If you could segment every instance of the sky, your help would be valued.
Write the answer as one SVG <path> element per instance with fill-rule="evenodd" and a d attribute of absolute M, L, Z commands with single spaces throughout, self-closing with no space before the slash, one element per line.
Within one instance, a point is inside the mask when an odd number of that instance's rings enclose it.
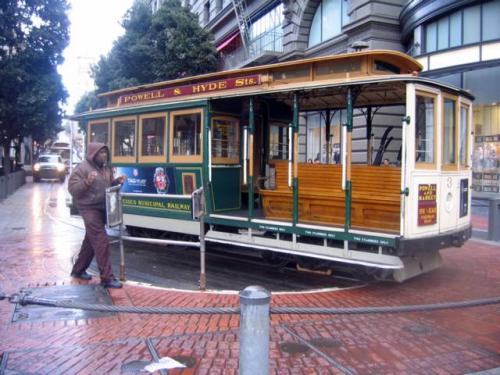
<path fill-rule="evenodd" d="M 68 115 L 73 114 L 74 107 L 83 94 L 94 89 L 93 81 L 90 76 L 90 66 L 96 63 L 101 55 L 105 55 L 111 50 L 113 43 L 124 31 L 120 24 L 125 13 L 133 5 L 133 0 L 68 0 L 71 7 L 69 12 L 70 26 L 70 42 L 64 53 L 65 61 L 59 68 L 59 72 L 62 76 L 64 84 L 69 95 L 67 103 L 64 107 Z"/>

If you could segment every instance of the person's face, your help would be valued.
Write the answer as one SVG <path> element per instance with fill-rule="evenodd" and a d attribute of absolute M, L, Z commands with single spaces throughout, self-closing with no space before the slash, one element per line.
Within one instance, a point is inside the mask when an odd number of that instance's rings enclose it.
<path fill-rule="evenodd" d="M 97 154 L 95 158 L 96 163 L 100 165 L 103 165 L 108 159 L 108 153 L 106 149 L 101 149 Z"/>

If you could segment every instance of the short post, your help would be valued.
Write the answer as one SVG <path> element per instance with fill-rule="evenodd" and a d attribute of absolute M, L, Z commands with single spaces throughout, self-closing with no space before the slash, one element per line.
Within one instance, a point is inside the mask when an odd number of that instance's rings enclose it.
<path fill-rule="evenodd" d="M 200 244 L 200 277 L 199 286 L 200 290 L 205 290 L 206 288 L 206 283 L 205 260 L 205 231 L 204 218 L 204 214 L 201 214 L 199 218 L 200 224 L 200 234 L 199 238 Z"/>
<path fill-rule="evenodd" d="M 239 366 L 241 375 L 266 375 L 269 371 L 269 338 L 270 316 L 270 303 L 271 293 L 261 286 L 249 286 L 240 292 L 240 307 L 241 311 L 240 322 L 240 351 Z"/>
<path fill-rule="evenodd" d="M 119 226 L 119 238 L 120 258 L 120 280 L 122 281 L 126 281 L 125 272 L 125 259 L 124 255 L 123 234 L 123 226 L 122 222 Z M 120 202 L 121 200 L 121 195 L 120 197 Z"/>
<path fill-rule="evenodd" d="M 499 232 L 500 224 L 500 199 L 496 198 L 491 198 L 489 201 L 489 209 L 488 232 L 488 240 L 496 241 L 500 241 L 500 230 Z"/>

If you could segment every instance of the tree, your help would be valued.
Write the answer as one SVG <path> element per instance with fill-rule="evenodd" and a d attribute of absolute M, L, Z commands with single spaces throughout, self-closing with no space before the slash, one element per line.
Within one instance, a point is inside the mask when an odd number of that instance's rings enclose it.
<path fill-rule="evenodd" d="M 157 80 L 174 79 L 182 77 L 206 73 L 217 70 L 217 63 L 216 50 L 213 44 L 210 34 L 199 26 L 197 16 L 190 12 L 188 8 L 182 6 L 180 0 L 166 0 L 153 18 L 151 34 L 159 51 L 158 57 L 153 66 Z"/>
<path fill-rule="evenodd" d="M 4 168 L 4 174 L 10 173 L 9 154 L 12 140 L 25 136 L 30 136 L 35 140 L 42 142 L 59 131 L 63 114 L 60 106 L 67 96 L 61 77 L 57 71 L 57 66 L 63 62 L 62 52 L 69 42 L 68 27 L 69 23 L 66 12 L 68 8 L 66 0 L 3 0 L 0 4 L 0 83 L 0 134 L 6 162 Z"/>
<path fill-rule="evenodd" d="M 172 79 L 215 71 L 217 66 L 216 52 L 208 32 L 203 29 L 198 25 L 197 18 L 188 8 L 183 6 L 179 0 L 166 0 L 158 11 L 153 15 L 145 1 L 137 0 L 124 18 L 123 23 L 125 34 L 117 40 L 109 54 L 101 59 L 92 69 L 98 93 L 109 91 L 126 87 Z"/>

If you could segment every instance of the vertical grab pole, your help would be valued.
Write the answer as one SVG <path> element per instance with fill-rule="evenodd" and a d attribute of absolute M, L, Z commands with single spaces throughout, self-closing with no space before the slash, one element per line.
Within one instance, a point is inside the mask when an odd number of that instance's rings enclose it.
<path fill-rule="evenodd" d="M 125 272 L 125 258 L 124 254 L 123 235 L 123 219 L 122 200 L 122 196 L 119 190 L 117 194 L 118 196 L 118 205 L 120 212 L 119 236 L 120 260 L 120 272 L 119 270 L 120 275 L 119 277 L 121 281 L 126 281 Z"/>
<path fill-rule="evenodd" d="M 248 215 L 249 219 L 253 217 L 254 198 L 253 173 L 253 152 L 254 144 L 253 146 L 254 134 L 254 102 L 252 96 L 249 101 L 249 107 L 248 140 L 248 157 L 249 161 L 248 174 Z"/>
<path fill-rule="evenodd" d="M 211 128 L 209 125 L 207 130 L 208 146 L 208 179 L 210 183 L 212 180 L 212 147 L 211 132 Z"/>
<path fill-rule="evenodd" d="M 200 277 L 199 286 L 200 290 L 206 290 L 206 282 L 205 257 L 206 253 L 205 249 L 205 232 L 204 217 L 204 213 L 202 213 L 199 218 L 200 224 L 200 234 L 199 238 L 200 244 Z"/>
<path fill-rule="evenodd" d="M 289 123 L 288 130 L 288 187 L 292 188 L 292 157 L 293 147 L 292 149 L 293 141 L 293 128 L 291 123 Z"/>
<path fill-rule="evenodd" d="M 343 167 L 343 176 L 345 192 L 345 223 L 344 227 L 346 232 L 348 232 L 351 225 L 351 214 L 352 192 L 351 171 L 352 165 L 352 140 L 353 118 L 353 101 L 352 96 L 351 87 L 349 87 L 347 93 L 347 123 L 345 131 L 346 135 L 344 143 L 346 145 L 344 154 L 345 164 Z"/>
<path fill-rule="evenodd" d="M 299 199 L 298 172 L 298 141 L 299 113 L 298 94 L 294 92 L 293 103 L 293 148 L 292 146 L 293 154 L 293 178 L 292 182 L 293 192 L 293 221 L 294 227 L 297 223 L 299 218 L 298 211 L 299 204 L 298 199 Z"/>
<path fill-rule="evenodd" d="M 243 184 L 246 185 L 247 183 L 247 169 L 248 149 L 247 139 L 248 135 L 248 128 L 244 126 L 243 133 Z"/>

